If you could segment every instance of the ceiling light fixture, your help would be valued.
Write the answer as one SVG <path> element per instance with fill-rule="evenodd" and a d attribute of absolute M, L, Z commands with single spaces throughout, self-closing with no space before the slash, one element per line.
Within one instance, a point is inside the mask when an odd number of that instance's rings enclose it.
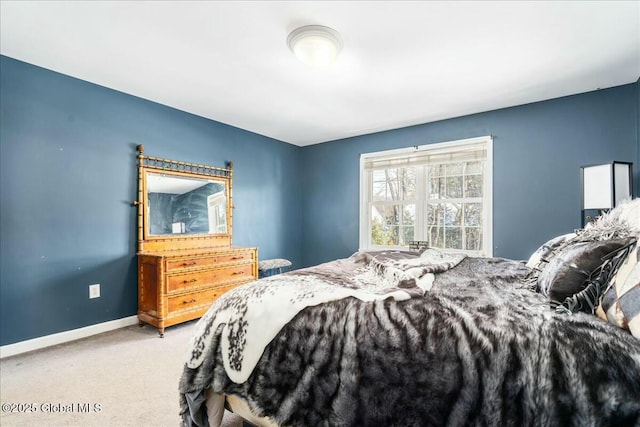
<path fill-rule="evenodd" d="M 318 25 L 308 25 L 296 29 L 290 33 L 287 39 L 287 44 L 291 50 L 300 61 L 309 66 L 316 68 L 324 68 L 331 64 L 335 61 L 343 46 L 339 33 L 331 28 Z"/>

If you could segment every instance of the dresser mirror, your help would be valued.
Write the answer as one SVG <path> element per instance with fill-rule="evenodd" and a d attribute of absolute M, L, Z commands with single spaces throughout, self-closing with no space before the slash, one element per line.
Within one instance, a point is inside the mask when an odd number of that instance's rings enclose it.
<path fill-rule="evenodd" d="M 228 233 L 227 220 L 227 194 L 226 182 L 222 180 L 189 177 L 174 173 L 165 173 L 147 172 L 145 177 L 146 181 L 146 191 L 145 198 L 147 202 L 148 232 L 149 237 L 158 236 L 194 234 L 224 234 Z"/>
<path fill-rule="evenodd" d="M 193 247 L 222 246 L 231 244 L 232 212 L 232 164 L 228 163 L 226 168 L 222 168 L 152 157 L 145 155 L 143 145 L 138 145 L 139 188 L 138 200 L 133 203 L 138 205 L 139 250 L 160 250 Z"/>

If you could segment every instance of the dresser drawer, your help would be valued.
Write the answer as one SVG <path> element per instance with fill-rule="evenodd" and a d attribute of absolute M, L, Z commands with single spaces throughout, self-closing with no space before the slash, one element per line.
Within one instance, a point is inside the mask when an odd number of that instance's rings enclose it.
<path fill-rule="evenodd" d="M 170 313 L 177 311 L 182 311 L 194 309 L 200 307 L 207 307 L 224 293 L 238 286 L 235 284 L 231 284 L 208 289 L 204 291 L 190 293 L 168 298 L 168 309 Z"/>
<path fill-rule="evenodd" d="M 167 276 L 168 288 L 168 292 L 171 292 L 193 288 L 200 288 L 204 286 L 228 282 L 233 282 L 241 280 L 246 281 L 254 279 L 253 270 L 254 264 L 243 264 L 239 265 L 231 266 L 208 270 L 192 272 L 187 274 L 176 274 Z"/>
<path fill-rule="evenodd" d="M 254 259 L 254 255 L 253 251 L 246 251 L 248 252 L 230 253 L 222 253 L 218 255 L 195 258 L 189 258 L 169 260 L 167 262 L 167 272 L 188 268 L 208 267 L 220 264 L 229 263 L 234 263 L 252 260 Z"/>

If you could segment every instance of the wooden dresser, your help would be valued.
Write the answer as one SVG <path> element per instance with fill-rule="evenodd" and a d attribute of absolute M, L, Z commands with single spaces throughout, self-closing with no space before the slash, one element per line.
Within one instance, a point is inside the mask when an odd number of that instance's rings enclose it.
<path fill-rule="evenodd" d="M 198 318 L 204 315 L 213 302 L 226 292 L 242 284 L 258 279 L 258 250 L 254 247 L 232 247 L 232 164 L 228 163 L 227 169 L 144 156 L 144 146 L 138 146 L 139 193 L 138 200 L 133 203 L 138 206 L 138 317 L 141 325 L 148 324 L 155 326 L 162 338 L 167 327 Z"/>
<path fill-rule="evenodd" d="M 158 328 L 160 336 L 164 336 L 164 328 L 201 317 L 215 300 L 225 292 L 239 285 L 257 279 L 257 248 L 247 248 L 231 247 L 229 248 L 213 248 L 201 251 L 185 250 L 158 252 L 147 252 L 138 254 L 138 299 L 139 303 L 138 316 L 140 321 L 153 325 Z"/>

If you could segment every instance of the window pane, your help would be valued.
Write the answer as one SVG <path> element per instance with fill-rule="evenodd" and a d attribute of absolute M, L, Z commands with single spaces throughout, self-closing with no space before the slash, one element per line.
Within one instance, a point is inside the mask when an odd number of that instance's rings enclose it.
<path fill-rule="evenodd" d="M 372 185 L 373 195 L 373 201 L 377 201 L 386 200 L 386 183 L 384 182 L 378 182 L 374 181 Z"/>
<path fill-rule="evenodd" d="M 457 227 L 447 227 L 445 230 L 445 240 L 446 248 L 453 249 L 462 249 L 462 240 L 461 229 Z"/>
<path fill-rule="evenodd" d="M 428 228 L 429 246 L 439 248 L 444 248 L 444 228 L 437 226 L 432 226 Z"/>
<path fill-rule="evenodd" d="M 372 173 L 372 177 L 373 181 L 385 181 L 385 175 L 384 170 L 373 170 Z"/>
<path fill-rule="evenodd" d="M 458 203 L 429 203 L 427 206 L 427 218 L 426 225 L 462 226 L 462 204 Z"/>
<path fill-rule="evenodd" d="M 415 240 L 414 237 L 414 227 L 410 226 L 408 227 L 404 227 L 403 230 L 403 239 L 402 246 L 406 246 L 410 243 L 408 242 Z"/>
<path fill-rule="evenodd" d="M 387 185 L 386 175 L 384 170 L 374 170 L 372 174 L 372 200 L 376 201 L 380 201 L 387 200 L 387 196 L 388 192 Z"/>
<path fill-rule="evenodd" d="M 404 199 L 415 199 L 416 179 L 415 168 L 405 168 L 400 176 L 401 178 L 401 187 Z"/>
<path fill-rule="evenodd" d="M 446 174 L 447 176 L 458 175 L 462 175 L 463 171 L 463 167 L 464 163 L 452 163 L 446 165 Z"/>
<path fill-rule="evenodd" d="M 372 180 L 372 201 L 386 201 L 410 199 L 415 199 L 415 191 L 416 187 L 415 176 L 415 168 L 392 168 L 394 169 L 377 170 L 373 171 Z"/>
<path fill-rule="evenodd" d="M 446 178 L 434 178 L 429 180 L 429 199 L 440 199 L 445 198 L 445 186 Z"/>
<path fill-rule="evenodd" d="M 445 225 L 450 226 L 458 226 L 462 225 L 462 213 L 461 204 L 453 203 L 444 203 L 445 215 Z"/>
<path fill-rule="evenodd" d="M 397 226 L 393 226 L 389 228 L 389 232 L 387 236 L 387 241 L 383 244 L 391 246 L 396 246 L 400 244 L 399 237 L 399 227 Z"/>
<path fill-rule="evenodd" d="M 375 170 L 373 171 L 372 172 L 372 181 L 374 185 L 383 186 L 387 185 L 386 184 L 386 178 L 385 174 L 383 170 Z"/>
<path fill-rule="evenodd" d="M 399 200 L 399 186 L 397 181 L 389 181 L 387 185 L 387 200 Z"/>
<path fill-rule="evenodd" d="M 457 176 L 453 177 L 446 177 L 446 196 L 449 198 L 462 198 L 463 196 L 462 188 L 463 180 L 462 176 Z"/>
<path fill-rule="evenodd" d="M 398 245 L 398 226 L 384 226 L 381 222 L 372 223 L 371 238 L 371 243 L 375 245 L 379 245 L 392 246 Z"/>
<path fill-rule="evenodd" d="M 474 228 L 466 227 L 465 230 L 465 239 L 466 237 L 465 248 L 467 250 L 474 250 L 478 251 L 482 249 L 482 233 L 480 228 Z"/>
<path fill-rule="evenodd" d="M 468 174 L 475 174 L 482 173 L 482 166 L 483 162 L 477 161 L 473 162 L 466 162 L 465 173 Z"/>
<path fill-rule="evenodd" d="M 477 227 L 482 226 L 482 203 L 465 203 L 464 208 L 465 226 L 472 226 Z"/>
<path fill-rule="evenodd" d="M 393 168 L 390 168 L 385 170 L 385 176 L 387 180 L 388 181 L 397 179 L 397 169 Z"/>
<path fill-rule="evenodd" d="M 444 225 L 444 204 L 434 203 L 429 203 L 427 206 L 427 225 Z"/>
<path fill-rule="evenodd" d="M 416 216 L 415 209 L 415 204 L 409 204 L 404 207 L 403 218 L 403 224 L 406 225 L 411 225 L 411 226 L 415 225 L 415 220 Z"/>
<path fill-rule="evenodd" d="M 371 209 L 371 215 L 370 220 L 372 224 L 378 224 L 382 226 L 386 225 L 386 220 L 384 216 L 384 212 L 380 210 L 379 206 L 373 205 Z"/>
<path fill-rule="evenodd" d="M 371 221 L 371 243 L 375 245 L 381 245 L 396 244 L 393 242 L 397 241 L 398 230 L 398 226 L 386 223 L 382 215 L 378 215 L 373 217 Z"/>
<path fill-rule="evenodd" d="M 376 245 L 382 245 L 385 240 L 386 230 L 385 226 L 381 218 L 375 218 L 371 219 L 371 244 Z"/>
<path fill-rule="evenodd" d="M 400 215 L 402 211 L 404 221 L 411 221 L 411 227 L 415 219 L 415 205 L 412 210 L 408 207 L 403 210 L 402 205 L 379 205 L 373 204 L 371 214 L 371 243 L 375 245 L 400 245 Z"/>
<path fill-rule="evenodd" d="M 428 166 L 428 175 L 430 178 L 433 177 L 437 177 L 444 176 L 445 172 L 444 165 L 438 164 L 436 165 L 432 165 Z"/>
<path fill-rule="evenodd" d="M 466 175 L 465 178 L 465 197 L 482 197 L 482 189 L 483 179 L 482 175 Z"/>
<path fill-rule="evenodd" d="M 377 217 L 381 218 L 383 223 L 389 225 L 398 225 L 399 223 L 400 216 L 399 214 L 401 207 L 400 205 L 372 205 L 372 219 Z"/>

